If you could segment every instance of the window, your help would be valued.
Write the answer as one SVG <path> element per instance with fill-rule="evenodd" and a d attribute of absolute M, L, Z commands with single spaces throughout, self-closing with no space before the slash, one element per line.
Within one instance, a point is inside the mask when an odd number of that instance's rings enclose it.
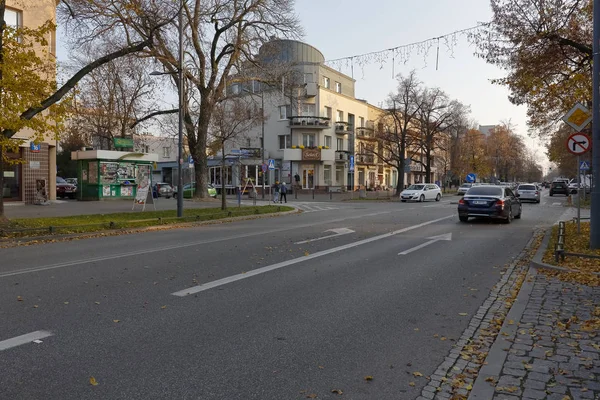
<path fill-rule="evenodd" d="M 291 146 L 291 135 L 279 135 L 279 149 L 283 149 L 290 148 Z"/>
<path fill-rule="evenodd" d="M 247 138 L 246 141 L 247 142 L 246 145 L 247 147 L 251 147 L 252 143 L 251 142 L 251 138 Z"/>
<path fill-rule="evenodd" d="M 316 116 L 315 109 L 315 104 L 313 104 L 303 103 L 301 106 L 301 115 L 304 116 Z"/>
<path fill-rule="evenodd" d="M 232 94 L 240 94 L 241 90 L 241 88 L 239 84 L 232 84 L 231 86 L 231 90 Z"/>
<path fill-rule="evenodd" d="M 22 16 L 21 12 L 7 8 L 6 7 L 4 18 L 7 25 L 12 27 L 15 28 L 22 27 Z"/>
<path fill-rule="evenodd" d="M 170 149 L 171 151 L 170 147 L 163 147 L 163 157 L 165 158 L 169 158 L 170 156 Z"/>
<path fill-rule="evenodd" d="M 337 138 L 337 151 L 344 151 L 343 140 L 342 138 Z"/>
<path fill-rule="evenodd" d="M 342 86 L 340 82 L 335 82 L 335 91 L 338 93 L 342 93 Z"/>
<path fill-rule="evenodd" d="M 344 117 L 344 115 L 343 111 L 339 110 L 337 110 L 336 121 L 337 122 L 342 122 Z"/>
<path fill-rule="evenodd" d="M 304 73 L 304 83 L 313 83 L 313 74 L 311 73 Z"/>
<path fill-rule="evenodd" d="M 289 105 L 282 105 L 284 106 L 279 106 L 279 118 L 280 120 L 284 120 L 291 116 L 291 106 Z"/>
<path fill-rule="evenodd" d="M 262 91 L 261 88 L 261 83 L 262 82 L 253 80 L 254 81 L 251 81 L 252 88 L 252 92 L 254 93 L 258 93 Z"/>
<path fill-rule="evenodd" d="M 365 127 L 365 122 L 364 117 L 359 117 L 359 127 Z"/>
<path fill-rule="evenodd" d="M 325 146 L 329 147 L 330 149 L 332 146 L 332 136 L 326 135 L 324 136 L 325 142 Z"/>
<path fill-rule="evenodd" d="M 324 180 L 326 185 L 331 185 L 331 165 L 324 165 Z"/>
<path fill-rule="evenodd" d="M 323 86 L 328 89 L 330 89 L 330 79 L 327 77 L 323 77 Z"/>
<path fill-rule="evenodd" d="M 329 118 L 330 121 L 332 117 L 332 108 L 330 107 L 325 106 L 324 108 L 325 110 L 325 117 Z"/>
<path fill-rule="evenodd" d="M 144 145 L 144 151 L 145 153 L 149 153 L 150 151 L 150 150 L 148 145 Z"/>
<path fill-rule="evenodd" d="M 303 145 L 306 147 L 314 147 L 316 144 L 315 135 L 313 134 L 303 134 Z"/>
<path fill-rule="evenodd" d="M 339 166 L 337 167 L 336 168 L 336 184 L 339 185 L 343 185 L 344 183 L 344 171 L 343 167 Z"/>

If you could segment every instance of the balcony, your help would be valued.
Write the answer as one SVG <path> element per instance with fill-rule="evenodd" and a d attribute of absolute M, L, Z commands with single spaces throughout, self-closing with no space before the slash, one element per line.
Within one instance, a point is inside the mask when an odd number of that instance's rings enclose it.
<path fill-rule="evenodd" d="M 366 140 L 377 140 L 375 133 L 373 128 L 365 127 L 359 127 L 355 129 L 356 134 L 355 134 L 357 139 Z"/>
<path fill-rule="evenodd" d="M 375 165 L 375 156 L 372 154 L 360 154 L 356 155 L 355 160 L 356 164 L 367 165 Z"/>
<path fill-rule="evenodd" d="M 350 126 L 349 126 L 348 122 L 338 121 L 336 122 L 335 123 L 335 133 L 339 135 L 345 135 L 351 132 Z"/>
<path fill-rule="evenodd" d="M 338 162 L 345 162 L 349 160 L 349 154 L 345 151 L 335 151 L 335 161 Z"/>
<path fill-rule="evenodd" d="M 336 156 L 334 149 L 321 149 L 315 148 L 309 149 L 292 148 L 288 149 L 283 149 L 283 161 L 334 161 Z"/>
<path fill-rule="evenodd" d="M 289 119 L 289 126 L 293 129 L 294 128 L 311 129 L 326 129 L 330 127 L 330 119 L 326 117 L 310 116 L 290 116 Z"/>

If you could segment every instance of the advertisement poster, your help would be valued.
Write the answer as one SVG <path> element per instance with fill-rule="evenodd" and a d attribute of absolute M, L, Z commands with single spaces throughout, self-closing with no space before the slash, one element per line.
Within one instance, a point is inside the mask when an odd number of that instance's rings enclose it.
<path fill-rule="evenodd" d="M 131 186 L 121 186 L 121 196 L 128 197 L 134 196 L 133 195 L 133 187 Z"/>
<path fill-rule="evenodd" d="M 100 166 L 101 184 L 116 184 L 118 177 L 119 163 L 111 162 L 100 162 Z"/>
<path fill-rule="evenodd" d="M 135 167 L 133 163 L 119 163 L 117 171 L 117 176 L 119 181 L 135 181 L 135 174 L 134 176 Z"/>
<path fill-rule="evenodd" d="M 111 187 L 107 185 L 105 186 L 103 186 L 103 196 L 106 197 L 110 197 L 111 195 Z"/>
<path fill-rule="evenodd" d="M 89 162 L 88 166 L 89 170 L 88 181 L 91 184 L 97 184 L 98 182 L 98 167 L 97 162 Z"/>
<path fill-rule="evenodd" d="M 145 204 L 147 198 L 150 190 L 150 182 L 151 184 L 150 176 L 151 172 L 150 165 L 137 165 L 137 192 L 135 202 L 139 204 Z"/>

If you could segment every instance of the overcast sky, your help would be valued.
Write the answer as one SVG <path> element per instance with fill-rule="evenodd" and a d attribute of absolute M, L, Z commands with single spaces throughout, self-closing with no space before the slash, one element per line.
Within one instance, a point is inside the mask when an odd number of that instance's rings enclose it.
<path fill-rule="evenodd" d="M 490 20 L 491 11 L 488 0 L 447 0 L 403 2 L 396 0 L 377 0 L 366 3 L 362 0 L 346 0 L 342 2 L 330 0 L 296 0 L 296 9 L 305 31 L 303 41 L 318 48 L 328 60 L 359 55 L 421 41 L 471 27 Z M 464 36 L 457 36 L 452 52 L 441 42 L 438 66 L 436 71 L 436 49 L 432 46 L 427 57 L 417 52 L 425 47 L 417 46 L 408 56 L 406 62 L 396 59 L 393 71 L 391 58 L 384 63 L 373 60 L 362 67 L 355 62 L 353 75 L 356 80 L 356 96 L 376 105 L 382 105 L 389 93 L 395 89 L 397 82 L 391 74 L 406 74 L 415 69 L 420 80 L 427 86 L 441 88 L 452 97 L 471 107 L 471 117 L 482 125 L 491 125 L 510 120 L 516 127 L 517 133 L 523 136 L 527 145 L 535 151 L 540 162 L 547 166 L 545 151 L 538 139 L 532 139 L 527 136 L 526 110 L 524 106 L 514 106 L 507 100 L 508 91 L 504 88 L 490 83 L 490 79 L 505 76 L 503 71 L 473 56 L 474 48 Z M 59 29 L 59 59 L 66 60 L 66 52 L 60 46 L 62 35 Z M 351 75 L 351 68 L 343 66 L 342 72 Z"/>

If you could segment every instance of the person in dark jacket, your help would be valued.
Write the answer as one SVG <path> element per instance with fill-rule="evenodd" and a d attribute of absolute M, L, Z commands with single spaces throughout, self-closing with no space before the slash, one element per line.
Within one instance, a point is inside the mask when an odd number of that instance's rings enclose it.
<path fill-rule="evenodd" d="M 285 183 L 286 182 L 282 182 L 280 186 L 280 203 L 282 203 L 285 198 L 285 203 L 287 203 L 287 187 Z"/>

